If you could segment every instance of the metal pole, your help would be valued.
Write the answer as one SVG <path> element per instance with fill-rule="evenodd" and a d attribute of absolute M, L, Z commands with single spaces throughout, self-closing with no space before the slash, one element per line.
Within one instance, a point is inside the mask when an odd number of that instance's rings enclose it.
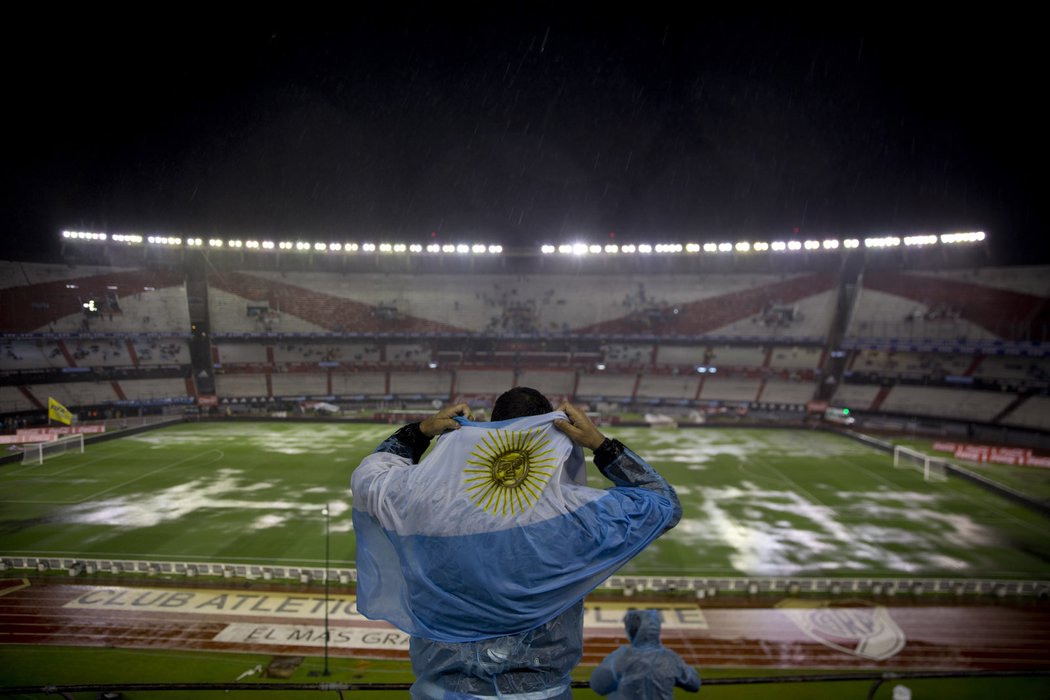
<path fill-rule="evenodd" d="M 330 515 L 330 509 L 327 503 L 324 510 L 325 520 L 325 560 L 324 583 L 325 606 L 324 639 L 324 664 L 323 675 L 326 676 L 330 675 L 329 666 L 329 561 L 329 539 L 330 529 L 329 525 Z"/>

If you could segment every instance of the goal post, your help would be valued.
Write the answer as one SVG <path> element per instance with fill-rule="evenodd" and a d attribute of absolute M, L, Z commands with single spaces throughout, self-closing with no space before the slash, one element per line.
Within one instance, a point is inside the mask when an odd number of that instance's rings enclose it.
<path fill-rule="evenodd" d="M 947 477 L 946 465 L 949 463 L 940 458 L 900 445 L 895 445 L 893 452 L 893 464 L 895 468 L 911 468 L 922 472 L 926 481 L 945 481 Z"/>
<path fill-rule="evenodd" d="M 24 445 L 22 464 L 42 464 L 44 460 L 69 452 L 84 453 L 84 435 L 80 433 L 62 436 L 52 441 Z"/>

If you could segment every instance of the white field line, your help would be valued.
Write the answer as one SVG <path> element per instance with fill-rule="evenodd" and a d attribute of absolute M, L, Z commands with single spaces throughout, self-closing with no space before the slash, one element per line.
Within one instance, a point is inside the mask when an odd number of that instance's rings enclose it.
<path fill-rule="evenodd" d="M 54 472 L 29 474 L 31 477 L 40 478 L 49 478 L 55 476 L 99 462 L 111 459 L 116 456 L 122 455 L 134 451 L 137 445 L 121 451 L 96 457 L 88 461 L 79 463 L 61 470 Z M 14 477 L 24 472 L 40 468 L 44 465 L 31 465 L 18 470 L 0 476 Z"/>
<path fill-rule="evenodd" d="M 154 470 L 84 497 L 78 500 L 68 501 L 20 500 L 0 500 L 0 503 L 10 503 L 44 505 L 77 505 L 135 482 L 197 458 L 212 453 L 219 453 L 217 458 L 204 463 L 199 466 L 205 466 L 220 460 L 224 458 L 224 453 L 216 449 L 212 449 L 166 465 Z"/>

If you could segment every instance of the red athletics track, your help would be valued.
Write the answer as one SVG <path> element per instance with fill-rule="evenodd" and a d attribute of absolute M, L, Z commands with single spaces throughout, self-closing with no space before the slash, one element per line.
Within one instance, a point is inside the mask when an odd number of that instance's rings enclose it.
<path fill-rule="evenodd" d="M 677 612 L 667 611 L 662 641 L 697 667 L 970 670 L 1046 669 L 1050 664 L 1050 603 L 1033 601 L 985 601 L 947 606 L 944 600 L 899 598 L 882 599 L 878 608 L 862 601 L 836 602 L 831 606 L 810 600 L 805 608 L 780 609 L 773 598 L 674 601 Z M 104 647 L 186 649 L 321 656 L 324 601 L 314 589 L 177 588 L 164 582 L 104 586 L 62 583 L 54 580 L 0 579 L 0 643 L 71 645 Z M 385 624 L 366 621 L 350 609 L 349 597 L 333 595 L 330 602 L 331 656 L 407 658 L 406 638 Z M 591 611 L 585 630 L 584 664 L 595 664 L 625 640 L 622 626 L 599 623 L 616 617 L 627 601 L 588 600 Z M 667 605 L 670 601 L 631 601 L 634 606 Z"/>

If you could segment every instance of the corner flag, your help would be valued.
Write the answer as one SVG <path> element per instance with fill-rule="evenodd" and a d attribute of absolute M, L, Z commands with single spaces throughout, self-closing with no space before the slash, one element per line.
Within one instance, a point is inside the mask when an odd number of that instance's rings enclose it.
<path fill-rule="evenodd" d="M 53 419 L 66 425 L 71 425 L 72 415 L 70 411 L 60 403 L 52 397 L 49 397 L 48 404 L 48 416 L 49 420 Z"/>

